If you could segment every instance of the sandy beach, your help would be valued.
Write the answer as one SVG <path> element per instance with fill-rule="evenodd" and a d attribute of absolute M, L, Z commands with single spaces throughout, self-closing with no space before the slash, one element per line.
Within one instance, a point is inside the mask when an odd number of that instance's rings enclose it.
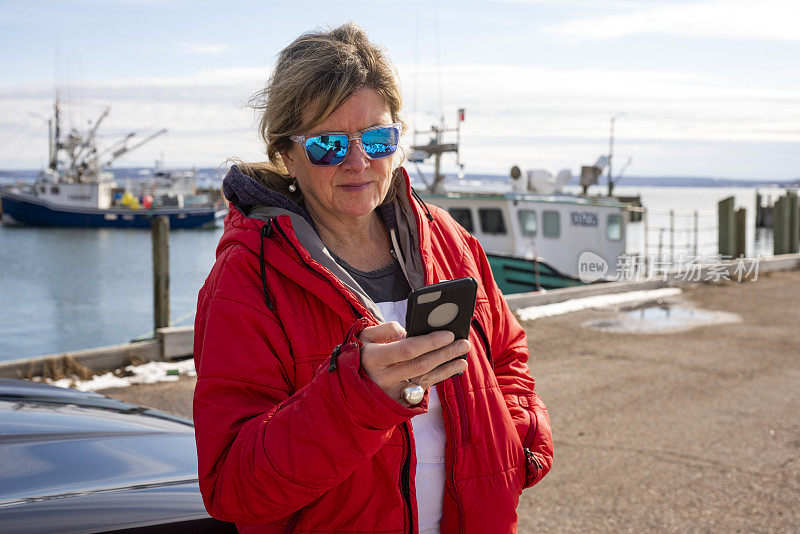
<path fill-rule="evenodd" d="M 540 394 L 548 406 L 554 435 L 555 457 L 553 469 L 539 485 L 525 491 L 519 503 L 519 532 L 564 531 L 638 532 L 642 530 L 747 532 L 800 531 L 800 275 L 799 271 L 763 274 L 754 282 L 686 287 L 674 304 L 739 315 L 741 322 L 709 325 L 682 332 L 650 334 L 600 331 L 581 326 L 588 322 L 614 324 L 617 310 L 588 310 L 524 323 L 532 352 L 531 368 Z M 183 377 L 178 382 L 105 390 L 104 394 L 190 417 L 194 379 Z"/>

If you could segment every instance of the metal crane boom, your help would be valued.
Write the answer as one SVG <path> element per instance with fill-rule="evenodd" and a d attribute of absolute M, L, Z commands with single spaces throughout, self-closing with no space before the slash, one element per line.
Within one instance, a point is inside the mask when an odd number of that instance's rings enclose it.
<path fill-rule="evenodd" d="M 126 153 L 136 149 L 140 147 L 146 143 L 166 133 L 168 129 L 162 129 L 149 136 L 135 144 L 129 147 L 128 146 L 124 146 L 111 153 L 111 158 L 104 163 L 104 167 L 110 166 L 114 161 Z"/>

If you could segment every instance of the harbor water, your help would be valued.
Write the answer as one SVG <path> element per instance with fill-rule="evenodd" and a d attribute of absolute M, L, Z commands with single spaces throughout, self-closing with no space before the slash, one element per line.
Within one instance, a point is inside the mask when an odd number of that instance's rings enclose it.
<path fill-rule="evenodd" d="M 152 247 L 149 230 L 72 229 L 0 226 L 0 361 L 122 343 L 138 338 L 150 336 L 153 324 Z M 215 228 L 196 230 L 173 230 L 170 234 L 170 276 L 171 316 L 176 326 L 193 324 L 197 293 L 214 262 L 215 249 L 222 232 L 221 225 Z M 736 196 L 736 205 L 747 208 L 748 256 L 771 255 L 771 232 L 754 232 L 755 188 L 618 187 L 618 194 L 640 194 L 644 205 L 654 211 L 682 210 L 714 210 L 718 200 L 731 195 Z M 635 223 L 628 226 L 628 251 L 642 251 L 642 223 Z M 655 251 L 658 230 L 651 229 L 666 224 L 663 215 L 652 215 L 648 250 Z M 716 251 L 716 231 L 706 231 L 700 241 L 707 245 L 700 252 L 709 254 Z M 716 215 L 704 221 L 704 225 L 716 225 Z M 778 195 L 780 191 L 761 188 L 762 193 Z M 684 238 L 676 235 L 676 249 Z"/>
<path fill-rule="evenodd" d="M 150 230 L 40 228 L 0 226 L 0 357 L 0 361 L 122 343 L 141 337 L 151 337 L 153 324 L 152 244 Z M 170 278 L 171 316 L 177 325 L 192 324 L 198 291 L 213 264 L 216 245 L 222 233 L 222 227 L 202 230 L 173 230 L 170 234 Z"/>

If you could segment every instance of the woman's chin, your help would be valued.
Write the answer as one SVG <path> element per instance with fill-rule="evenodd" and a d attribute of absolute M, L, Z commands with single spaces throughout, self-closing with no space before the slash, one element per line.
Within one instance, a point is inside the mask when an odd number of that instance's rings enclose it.
<path fill-rule="evenodd" d="M 349 190 L 344 190 L 337 200 L 336 204 L 338 212 L 347 217 L 358 218 L 368 215 L 380 204 L 381 199 L 375 193 L 374 188 L 370 186 L 356 191 Z"/>
<path fill-rule="evenodd" d="M 370 202 L 363 205 L 359 204 L 352 204 L 341 207 L 338 211 L 343 218 L 359 219 L 369 215 L 375 210 L 379 203 L 375 202 L 375 203 Z"/>

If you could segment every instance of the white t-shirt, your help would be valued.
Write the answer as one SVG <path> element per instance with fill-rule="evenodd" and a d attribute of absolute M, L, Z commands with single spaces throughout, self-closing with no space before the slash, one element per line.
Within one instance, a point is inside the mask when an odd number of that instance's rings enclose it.
<path fill-rule="evenodd" d="M 435 386 L 429 389 L 428 412 L 411 418 L 411 423 L 415 441 L 417 462 L 415 480 L 418 515 L 419 534 L 439 534 L 443 508 L 443 499 L 445 483 L 445 446 L 446 438 L 441 403 Z M 407 300 L 395 302 L 382 302 L 377 305 L 386 321 L 397 321 L 401 326 L 405 326 Z"/>

